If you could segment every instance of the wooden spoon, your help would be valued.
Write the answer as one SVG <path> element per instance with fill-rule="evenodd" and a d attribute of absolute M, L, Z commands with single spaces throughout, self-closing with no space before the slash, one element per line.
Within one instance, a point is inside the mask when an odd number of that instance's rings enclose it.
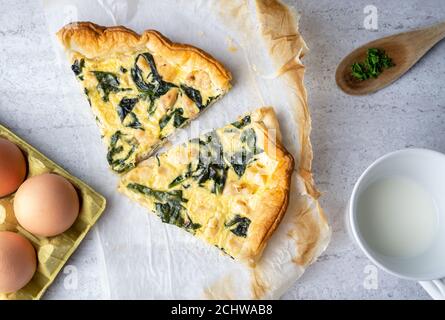
<path fill-rule="evenodd" d="M 346 93 L 352 95 L 366 95 L 377 91 L 390 84 L 396 80 L 406 72 L 428 51 L 437 43 L 445 37 L 445 22 L 443 22 L 428 28 L 393 35 L 370 42 L 354 50 L 341 61 L 337 68 L 335 77 L 337 85 Z M 361 62 L 365 60 L 368 48 L 374 48 L 383 49 L 392 60 L 395 66 L 383 70 L 381 74 L 376 78 L 371 78 L 366 80 L 360 81 L 352 77 L 351 72 L 351 65 L 355 62 Z"/>

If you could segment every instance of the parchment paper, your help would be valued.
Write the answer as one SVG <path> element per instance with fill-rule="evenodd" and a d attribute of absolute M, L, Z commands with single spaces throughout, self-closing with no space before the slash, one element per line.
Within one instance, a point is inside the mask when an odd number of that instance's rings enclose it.
<path fill-rule="evenodd" d="M 239 115 L 262 106 L 274 106 L 280 122 L 284 145 L 294 156 L 296 164 L 293 176 L 289 207 L 283 220 L 271 238 L 261 260 L 252 268 L 233 260 L 198 239 L 174 226 L 164 224 L 156 217 L 116 192 L 113 202 L 119 209 L 107 215 L 107 223 L 100 230 L 105 260 L 104 272 L 110 294 L 104 298 L 143 299 L 194 299 L 205 298 L 256 299 L 279 298 L 302 274 L 306 268 L 325 250 L 330 238 L 330 229 L 317 199 L 319 194 L 315 187 L 311 172 L 312 150 L 309 138 L 311 125 L 305 90 L 303 83 L 304 67 L 300 59 L 308 49 L 298 31 L 296 15 L 287 7 L 276 0 L 265 1 L 219 0 L 164 0 L 160 1 L 118 0 L 43 0 L 49 30 L 53 36 L 55 49 L 59 51 L 59 63 L 64 70 L 70 68 L 54 35 L 64 24 L 74 21 L 89 21 L 106 26 L 123 25 L 139 32 L 148 29 L 156 29 L 175 42 L 187 43 L 200 47 L 222 62 L 233 74 L 233 89 L 199 118 L 174 139 L 173 143 L 196 136 L 204 130 L 220 127 L 235 120 Z M 89 107 L 86 99 L 84 105 L 75 106 L 83 113 Z M 77 90 L 81 96 L 82 92 L 78 86 L 67 91 Z M 110 170 L 110 183 L 116 182 Z M 73 81 L 67 79 L 67 85 L 71 86 Z M 99 151 L 105 156 L 105 148 Z M 67 71 L 67 77 L 74 77 Z"/>

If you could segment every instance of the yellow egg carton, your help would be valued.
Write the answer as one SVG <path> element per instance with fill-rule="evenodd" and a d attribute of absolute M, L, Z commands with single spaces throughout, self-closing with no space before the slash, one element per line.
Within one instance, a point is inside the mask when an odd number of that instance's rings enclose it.
<path fill-rule="evenodd" d="M 80 201 L 80 211 L 78 217 L 71 228 L 59 235 L 52 237 L 42 237 L 34 235 L 28 232 L 19 225 L 15 217 L 13 210 L 13 204 L 14 194 L 0 198 L 0 231 L 10 231 L 17 232 L 27 238 L 32 244 L 36 250 L 38 260 L 37 265 L 37 270 L 30 282 L 23 288 L 16 292 L 5 294 L 0 294 L 0 299 L 12 300 L 19 299 L 40 299 L 46 290 L 54 280 L 69 258 L 79 245 L 91 228 L 102 214 L 106 205 L 106 199 L 86 184 L 66 171 L 2 125 L 0 125 L 0 137 L 4 138 L 16 144 L 23 152 L 27 160 L 28 169 L 27 174 L 27 178 L 45 173 L 55 173 L 64 177 L 70 181 L 77 191 Z"/>

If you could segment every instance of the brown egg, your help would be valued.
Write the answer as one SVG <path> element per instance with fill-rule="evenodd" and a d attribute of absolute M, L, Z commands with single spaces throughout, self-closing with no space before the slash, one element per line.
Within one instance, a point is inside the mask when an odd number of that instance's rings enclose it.
<path fill-rule="evenodd" d="M 12 193 L 17 190 L 20 185 L 24 180 L 26 176 L 26 163 L 25 158 L 23 154 L 19 148 L 13 143 L 6 139 L 0 138 L 0 197 L 2 197 Z"/>
<path fill-rule="evenodd" d="M 19 224 L 28 231 L 36 235 L 48 237 L 57 235 L 69 229 L 77 218 L 79 211 L 79 200 L 76 191 L 70 182 L 62 176 L 48 173 L 33 177 L 27 180 L 21 185 L 16 194 L 14 200 L 14 211 Z"/>
<path fill-rule="evenodd" d="M 30 242 L 24 237 L 14 232 L 2 231 L 0 233 L 0 293 L 9 293 L 14 292 L 24 287 L 32 278 L 36 270 L 36 254 L 34 249 Z"/>

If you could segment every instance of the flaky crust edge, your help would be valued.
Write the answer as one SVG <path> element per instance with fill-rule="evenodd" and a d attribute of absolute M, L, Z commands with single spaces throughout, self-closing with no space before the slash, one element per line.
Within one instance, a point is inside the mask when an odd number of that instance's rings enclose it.
<path fill-rule="evenodd" d="M 219 87 L 224 92 L 230 90 L 231 73 L 219 62 L 209 54 L 198 48 L 187 44 L 174 43 L 157 31 L 153 30 L 146 30 L 140 35 L 132 30 L 122 26 L 105 27 L 89 22 L 73 22 L 65 26 L 57 32 L 57 36 L 64 47 L 71 55 L 76 52 L 90 59 L 99 58 L 104 58 L 109 55 L 120 53 L 131 52 L 146 49 L 159 54 L 168 60 L 179 66 L 187 66 L 194 69 L 205 70 L 209 75 L 213 83 Z"/>
<path fill-rule="evenodd" d="M 287 210 L 288 205 L 292 174 L 295 165 L 293 157 L 285 148 L 281 143 L 280 139 L 281 135 L 278 121 L 273 107 L 263 107 L 251 113 L 252 120 L 257 123 L 265 135 L 265 139 L 274 150 L 276 158 L 279 163 L 277 169 L 273 174 L 272 179 L 280 182 L 270 191 L 270 195 L 263 204 L 259 206 L 261 210 L 257 217 L 265 217 L 260 224 L 253 224 L 254 228 L 248 231 L 254 235 L 250 239 L 244 243 L 242 248 L 236 258 L 249 264 L 253 264 L 260 259 L 263 251 L 266 246 L 269 239 L 278 226 Z M 275 132 L 277 138 L 272 140 L 268 132 Z M 269 155 L 271 151 L 265 150 Z M 272 203 L 272 211 L 270 203 Z"/>

